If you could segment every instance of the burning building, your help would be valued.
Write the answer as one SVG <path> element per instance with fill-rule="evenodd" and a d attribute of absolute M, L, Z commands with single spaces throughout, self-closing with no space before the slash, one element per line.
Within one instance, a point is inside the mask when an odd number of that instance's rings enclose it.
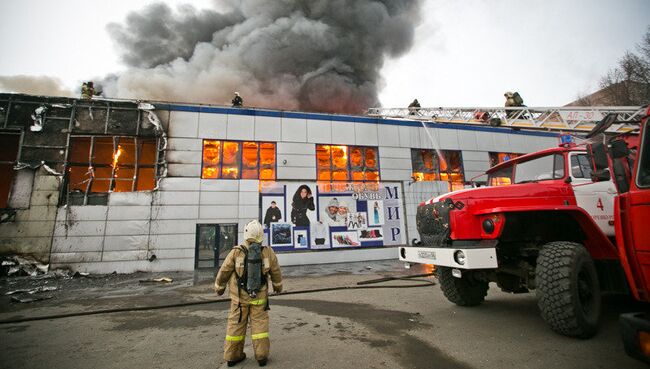
<path fill-rule="evenodd" d="M 427 130 L 416 120 L 226 107 L 120 100 L 60 98 L 0 93 L 0 254 L 29 255 L 51 266 L 89 272 L 189 270 L 216 266 L 232 246 L 242 241 L 243 226 L 253 217 L 265 224 L 266 243 L 276 250 L 283 265 L 396 258 L 396 247 L 418 237 L 414 221 L 417 204 L 430 196 L 459 188 L 489 167 L 491 161 L 556 145 L 557 134 L 480 126 L 437 124 Z M 439 142 L 439 150 L 433 150 L 429 133 Z"/>

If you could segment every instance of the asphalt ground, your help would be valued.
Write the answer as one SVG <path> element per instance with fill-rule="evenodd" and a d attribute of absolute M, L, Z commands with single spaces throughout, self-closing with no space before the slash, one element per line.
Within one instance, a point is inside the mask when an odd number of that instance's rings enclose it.
<path fill-rule="evenodd" d="M 534 294 L 513 295 L 500 292 L 493 284 L 484 305 L 473 308 L 457 307 L 446 300 L 433 277 L 390 280 L 369 284 L 370 289 L 348 289 L 360 282 L 376 280 L 387 276 L 398 277 L 425 273 L 423 269 L 404 270 L 399 262 L 378 262 L 284 268 L 287 294 L 271 296 L 271 355 L 268 368 L 639 368 L 647 366 L 625 356 L 618 331 L 617 320 L 619 313 L 645 308 L 628 298 L 611 296 L 605 299 L 602 326 L 598 335 L 587 341 L 558 336 L 548 328 L 539 316 Z M 0 368 L 226 368 L 222 355 L 229 301 L 218 300 L 211 290 L 212 272 L 165 274 L 174 278 L 174 283 L 140 283 L 141 279 L 163 276 L 147 274 L 99 276 L 89 278 L 36 280 L 25 278 L 0 280 L 0 328 Z M 57 286 L 52 299 L 25 304 L 13 303 L 3 294 L 15 288 L 44 285 Z M 6 321 L 72 313 L 83 314 L 103 309 L 124 309 L 166 305 L 180 302 L 201 304 L 159 309 L 120 312 L 8 323 Z M 236 367 L 257 368 L 248 336 L 245 351 L 249 358 Z M 343 290 L 290 294 L 294 292 L 342 286 Z"/>

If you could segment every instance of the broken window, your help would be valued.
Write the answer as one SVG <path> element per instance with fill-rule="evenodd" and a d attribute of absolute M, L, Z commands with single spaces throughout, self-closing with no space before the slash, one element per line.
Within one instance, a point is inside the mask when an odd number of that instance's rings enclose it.
<path fill-rule="evenodd" d="M 438 155 L 435 150 L 413 149 L 411 151 L 413 171 L 413 177 L 415 181 L 433 181 L 440 180 L 439 171 L 439 160 Z"/>
<path fill-rule="evenodd" d="M 14 166 L 17 160 L 20 135 L 11 133 L 0 134 L 0 208 L 6 208 L 8 204 L 8 201 L 14 177 Z"/>
<path fill-rule="evenodd" d="M 202 179 L 248 179 L 275 180 L 276 176 L 276 144 L 268 142 L 203 140 L 203 148 Z"/>
<path fill-rule="evenodd" d="M 451 191 L 464 188 L 464 176 L 462 162 L 461 152 L 453 150 L 438 150 L 440 151 L 425 149 L 411 149 L 413 173 L 413 179 L 416 181 L 444 181 L 449 183 L 449 190 Z"/>
<path fill-rule="evenodd" d="M 75 136 L 70 138 L 70 147 L 67 171 L 67 189 L 73 204 L 98 204 L 91 199 L 106 198 L 100 194 L 115 192 L 149 191 L 154 189 L 156 180 L 157 140 L 153 138 L 148 138 L 97 136 Z"/>
<path fill-rule="evenodd" d="M 379 168 L 377 147 L 330 145 L 316 145 L 317 177 L 319 181 L 379 181 Z"/>

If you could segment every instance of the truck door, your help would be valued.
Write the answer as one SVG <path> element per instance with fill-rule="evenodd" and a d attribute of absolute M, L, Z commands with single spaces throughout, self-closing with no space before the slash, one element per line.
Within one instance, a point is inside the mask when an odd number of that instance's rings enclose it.
<path fill-rule="evenodd" d="M 576 200 L 578 206 L 584 209 L 587 213 L 591 215 L 595 222 L 600 228 L 604 234 L 611 237 L 615 236 L 614 217 L 614 200 L 617 193 L 615 185 L 611 180 L 595 182 L 591 181 L 591 165 L 588 157 L 586 153 L 578 152 L 571 152 L 569 155 L 571 182 Z"/>
<path fill-rule="evenodd" d="M 640 146 L 629 191 L 619 196 L 617 210 L 617 241 L 622 264 L 628 276 L 628 280 L 632 281 L 637 286 L 631 286 L 634 294 L 638 299 L 646 302 L 650 301 L 650 232 L 648 228 L 650 224 L 650 131 L 647 118 L 642 134 Z"/>

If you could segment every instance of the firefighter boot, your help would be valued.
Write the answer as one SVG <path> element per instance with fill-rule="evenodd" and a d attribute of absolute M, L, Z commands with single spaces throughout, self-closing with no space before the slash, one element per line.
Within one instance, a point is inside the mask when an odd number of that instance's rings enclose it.
<path fill-rule="evenodd" d="M 269 320 L 268 311 L 265 309 L 266 303 L 265 299 L 259 299 L 260 305 L 250 305 L 251 327 L 253 348 L 255 354 L 255 358 L 261 366 L 265 365 L 269 355 L 270 346 L 269 335 Z"/>
<path fill-rule="evenodd" d="M 239 360 L 235 361 L 227 361 L 227 365 L 228 367 L 232 367 L 246 359 L 246 355 L 244 352 L 243 355 Z"/>
<path fill-rule="evenodd" d="M 228 361 L 228 366 L 232 366 L 244 360 L 246 356 L 243 352 L 249 311 L 249 306 L 245 304 L 241 304 L 241 320 L 240 317 L 240 308 L 236 302 L 231 302 L 230 311 L 228 318 L 227 329 L 224 347 L 224 360 Z"/>

